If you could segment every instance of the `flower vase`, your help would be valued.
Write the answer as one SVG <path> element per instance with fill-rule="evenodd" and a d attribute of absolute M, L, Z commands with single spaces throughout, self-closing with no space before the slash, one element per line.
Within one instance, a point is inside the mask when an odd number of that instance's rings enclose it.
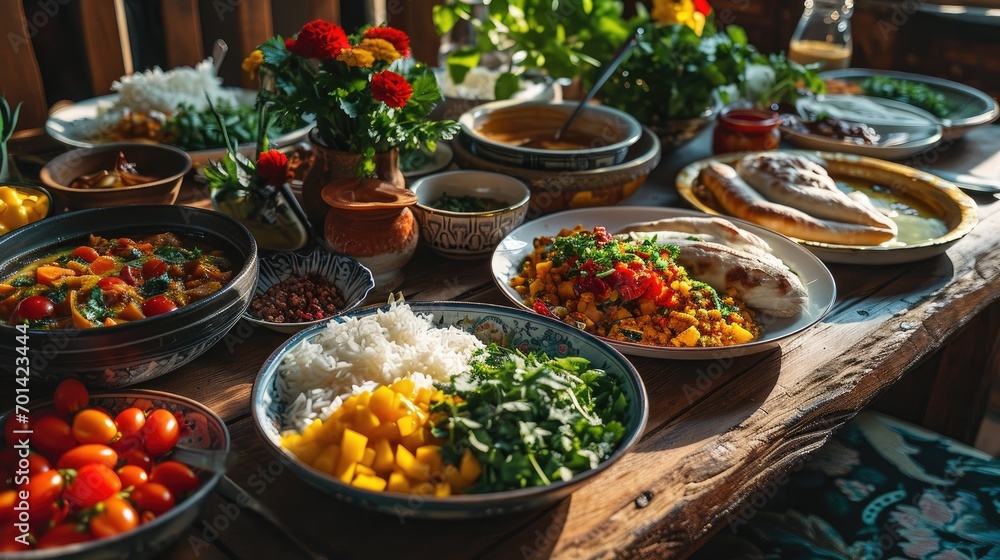
<path fill-rule="evenodd" d="M 341 179 L 354 179 L 359 177 L 357 169 L 362 154 L 333 149 L 324 145 L 319 137 L 317 130 L 313 129 L 310 133 L 310 140 L 313 147 L 313 161 L 303 179 L 302 190 L 302 198 L 306 213 L 317 234 L 322 234 L 328 208 L 323 199 L 323 188 L 333 181 Z M 375 171 L 372 178 L 385 181 L 399 188 L 405 188 L 405 180 L 399 165 L 399 156 L 397 148 L 386 152 L 379 152 L 374 155 Z"/>
<path fill-rule="evenodd" d="M 273 251 L 295 251 L 308 245 L 311 239 L 311 228 L 306 216 L 293 194 L 288 184 L 263 195 L 244 191 L 224 195 L 217 192 L 211 194 L 211 201 L 214 209 L 235 219 L 245 226 L 251 233 L 261 249 Z"/>
<path fill-rule="evenodd" d="M 409 190 L 378 179 L 341 179 L 328 184 L 321 193 L 328 209 L 324 227 L 324 237 L 331 250 L 355 258 L 371 271 L 376 283 L 371 295 L 383 296 L 395 290 L 403 281 L 403 269 L 415 252 L 419 237 L 417 224 L 410 208 L 417 202 L 416 195 Z"/>

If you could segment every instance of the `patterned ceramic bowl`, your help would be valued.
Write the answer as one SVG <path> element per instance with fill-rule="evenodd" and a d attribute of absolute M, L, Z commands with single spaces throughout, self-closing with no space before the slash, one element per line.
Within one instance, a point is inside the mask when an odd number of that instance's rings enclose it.
<path fill-rule="evenodd" d="M 212 461 L 219 470 L 210 471 L 195 469 L 201 481 L 200 487 L 168 511 L 132 530 L 113 537 L 49 549 L 4 553 L 3 558 L 14 560 L 125 558 L 151 558 L 182 536 L 186 529 L 197 520 L 208 503 L 214 489 L 224 475 L 225 460 L 215 461 L 216 455 L 228 453 L 230 449 L 230 435 L 224 421 L 206 406 L 185 397 L 164 392 L 148 390 L 131 390 L 118 392 L 96 393 L 90 395 L 90 406 L 102 407 L 114 415 L 129 407 L 137 407 L 147 412 L 155 408 L 165 408 L 178 417 L 180 425 L 180 437 L 177 444 L 191 450 L 211 452 Z M 51 401 L 39 402 L 31 405 L 33 412 L 51 405 Z M 12 411 L 0 416 L 0 423 L 6 423 Z"/>
<path fill-rule="evenodd" d="M 432 175 L 415 181 L 410 187 L 419 200 L 414 208 L 420 228 L 421 239 L 431 248 L 443 256 L 458 259 L 474 259 L 488 256 L 503 238 L 525 220 L 531 195 L 528 187 L 518 179 L 497 173 L 469 170 L 460 170 Z"/>
<path fill-rule="evenodd" d="M 125 237 L 135 238 L 158 233 L 171 232 L 187 237 L 201 238 L 206 246 L 220 250 L 230 262 L 233 273 L 229 282 L 216 292 L 175 311 L 118 325 L 96 328 L 47 330 L 28 328 L 32 352 L 30 371 L 33 378 L 53 386 L 66 377 L 75 377 L 91 388 L 121 387 L 145 381 L 177 369 L 199 356 L 224 337 L 237 322 L 248 305 L 257 279 L 257 245 L 249 231 L 237 221 L 219 212 L 176 205 L 121 205 L 62 214 L 29 224 L 0 237 L 0 279 L 8 279 L 37 259 L 63 249 L 76 247 L 91 234 L 114 239 Z M 7 324 L 0 324 L 0 356 L 14 356 L 17 350 L 19 329 Z"/>
<path fill-rule="evenodd" d="M 254 301 L 243 315 L 244 319 L 254 325 L 264 326 L 276 331 L 290 334 L 326 320 L 333 316 L 353 311 L 362 304 L 375 284 L 371 271 L 355 259 L 342 255 L 331 253 L 322 248 L 317 248 L 311 254 L 279 253 L 262 257 L 259 261 L 259 271 L 258 280 L 254 293 L 254 299 L 263 294 L 270 288 L 292 277 L 304 277 L 314 272 L 325 278 L 339 291 L 344 304 L 335 314 L 307 321 L 283 323 L 264 320 L 254 315 Z"/>
<path fill-rule="evenodd" d="M 618 448 L 595 468 L 580 473 L 565 481 L 555 481 L 550 485 L 487 493 L 456 495 L 446 497 L 418 496 L 394 492 L 375 492 L 354 486 L 305 464 L 280 445 L 281 418 L 288 403 L 284 402 L 280 388 L 283 381 L 279 366 L 294 347 L 306 340 L 313 341 L 322 333 L 325 325 L 317 325 L 292 337 L 265 361 L 254 383 L 251 405 L 254 424 L 269 450 L 293 472 L 314 487 L 348 503 L 402 517 L 446 519 L 487 517 L 540 508 L 553 504 L 596 477 L 625 455 L 640 439 L 648 417 L 648 404 L 644 385 L 634 366 L 610 345 L 570 325 L 520 309 L 486 304 L 458 302 L 420 302 L 409 304 L 414 314 L 431 316 L 435 328 L 457 327 L 475 335 L 482 341 L 524 351 L 542 351 L 553 357 L 577 356 L 588 359 L 592 366 L 604 370 L 618 382 L 628 403 L 620 419 L 625 431 Z M 361 317 L 385 311 L 385 307 L 362 309 L 350 316 Z"/>

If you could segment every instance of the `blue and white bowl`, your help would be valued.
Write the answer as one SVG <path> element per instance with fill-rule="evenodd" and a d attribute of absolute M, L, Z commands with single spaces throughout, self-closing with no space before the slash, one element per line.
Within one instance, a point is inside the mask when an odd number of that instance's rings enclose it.
<path fill-rule="evenodd" d="M 345 304 L 336 315 L 352 312 L 362 304 L 375 284 L 371 271 L 357 260 L 343 255 L 332 253 L 322 248 L 318 248 L 306 256 L 295 253 L 277 253 L 259 258 L 258 280 L 253 296 L 260 296 L 271 287 L 293 276 L 303 277 L 312 273 L 317 273 L 329 280 L 339 291 Z M 290 334 L 330 319 L 330 317 L 303 322 L 287 323 L 278 323 L 260 319 L 254 316 L 249 308 L 243 314 L 244 319 L 254 325 L 267 327 L 278 332 Z"/>
<path fill-rule="evenodd" d="M 552 357 L 577 356 L 588 359 L 594 367 L 605 371 L 616 379 L 628 401 L 628 409 L 621 421 L 627 430 L 617 450 L 596 468 L 581 473 L 566 481 L 555 482 L 550 485 L 481 494 L 455 495 L 443 498 L 388 492 L 371 492 L 345 483 L 300 461 L 280 445 L 281 420 L 287 403 L 283 402 L 279 385 L 282 381 L 279 367 L 285 356 L 302 341 L 316 339 L 325 325 L 316 325 L 295 335 L 275 351 L 264 363 L 254 383 L 251 402 L 254 425 L 269 451 L 287 465 L 291 471 L 317 489 L 352 504 L 393 515 L 443 519 L 487 517 L 544 507 L 564 498 L 618 461 L 640 439 L 647 420 L 648 406 L 645 388 L 637 371 L 628 360 L 608 344 L 578 329 L 556 320 L 518 309 L 487 304 L 456 302 L 420 302 L 409 304 L 415 314 L 433 316 L 432 323 L 439 328 L 454 326 L 474 334 L 484 342 L 527 351 L 542 351 Z M 373 315 L 385 307 L 364 309 L 350 315 L 357 317 Z"/>

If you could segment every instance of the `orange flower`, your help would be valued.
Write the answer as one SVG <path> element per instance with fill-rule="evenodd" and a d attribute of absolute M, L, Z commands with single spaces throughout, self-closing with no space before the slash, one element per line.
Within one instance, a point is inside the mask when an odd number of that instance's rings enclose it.
<path fill-rule="evenodd" d="M 243 61 L 241 67 L 243 71 L 248 73 L 251 78 L 255 77 L 259 67 L 263 62 L 263 53 L 259 50 L 253 50 Z"/>
<path fill-rule="evenodd" d="M 351 67 L 370 68 L 373 64 L 376 58 L 370 51 L 359 48 L 349 48 L 343 49 L 337 57 L 337 60 L 341 61 Z"/>
<path fill-rule="evenodd" d="M 400 58 L 400 54 L 390 42 L 386 40 L 377 38 L 364 38 L 356 48 L 370 52 L 376 60 L 390 63 Z"/>
<path fill-rule="evenodd" d="M 395 28 L 384 26 L 368 28 L 364 33 L 364 38 L 374 38 L 383 39 L 391 43 L 393 47 L 403 58 L 410 54 L 410 39 L 406 33 Z"/>

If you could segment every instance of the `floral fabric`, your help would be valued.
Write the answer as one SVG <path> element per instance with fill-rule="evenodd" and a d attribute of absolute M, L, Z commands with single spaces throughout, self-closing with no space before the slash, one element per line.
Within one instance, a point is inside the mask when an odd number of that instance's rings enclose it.
<path fill-rule="evenodd" d="M 696 554 L 694 559 L 757 559 L 973 560 L 1000 559 L 1000 462 L 981 452 L 918 427 L 881 415 L 865 412 L 845 426 L 796 472 L 788 477 L 772 497 L 754 500 Z"/>

